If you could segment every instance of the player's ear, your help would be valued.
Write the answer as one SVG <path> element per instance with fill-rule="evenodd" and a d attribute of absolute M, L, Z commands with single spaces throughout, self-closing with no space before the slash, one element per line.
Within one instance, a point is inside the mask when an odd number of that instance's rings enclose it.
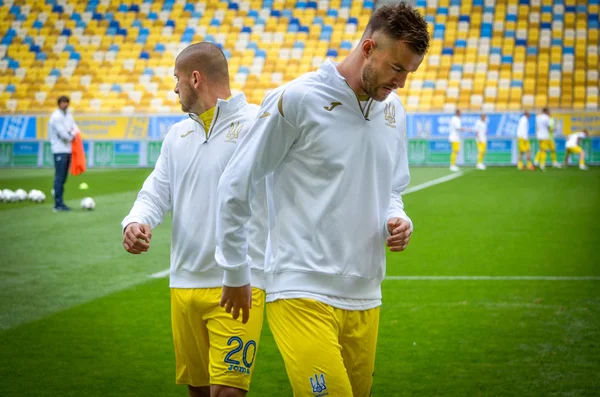
<path fill-rule="evenodd" d="M 361 44 L 361 48 L 362 50 L 361 52 L 364 58 L 367 59 L 371 56 L 376 47 L 376 44 L 374 40 L 370 38 L 367 38 L 369 39 L 365 39 Z"/>

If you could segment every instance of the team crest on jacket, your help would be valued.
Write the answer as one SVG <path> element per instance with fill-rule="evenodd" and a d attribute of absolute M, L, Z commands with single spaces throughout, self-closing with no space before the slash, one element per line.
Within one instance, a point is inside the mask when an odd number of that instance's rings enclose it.
<path fill-rule="evenodd" d="M 232 122 L 230 125 L 228 132 L 226 136 L 225 142 L 234 143 L 236 143 L 243 126 L 244 125 L 239 122 Z"/>
<path fill-rule="evenodd" d="M 386 120 L 386 125 L 393 128 L 396 128 L 396 110 L 395 105 L 391 103 L 387 103 L 385 106 L 384 112 L 385 122 Z"/>

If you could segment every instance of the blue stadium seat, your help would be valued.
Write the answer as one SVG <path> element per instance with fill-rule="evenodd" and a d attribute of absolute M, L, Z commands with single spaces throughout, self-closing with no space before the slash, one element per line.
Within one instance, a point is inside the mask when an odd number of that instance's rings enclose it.
<path fill-rule="evenodd" d="M 440 15 L 448 15 L 448 8 L 446 7 L 439 7 L 437 11 L 437 14 Z"/>
<path fill-rule="evenodd" d="M 442 50 L 442 55 L 453 55 L 454 53 L 454 49 L 451 47 L 444 47 Z"/>
<path fill-rule="evenodd" d="M 563 40 L 559 38 L 554 38 L 556 39 L 552 39 L 551 44 L 553 46 L 555 46 L 562 47 L 563 43 Z"/>
<path fill-rule="evenodd" d="M 5 89 L 5 92 L 14 93 L 16 92 L 16 86 L 13 84 L 8 84 Z"/>
<path fill-rule="evenodd" d="M 148 52 L 146 51 L 142 51 L 140 54 L 139 59 L 149 59 L 150 57 Z"/>
<path fill-rule="evenodd" d="M 143 75 L 147 75 L 152 76 L 154 75 L 154 70 L 151 68 L 145 68 L 143 72 Z"/>
<path fill-rule="evenodd" d="M 166 27 L 173 27 L 173 29 L 176 25 L 174 20 L 167 20 L 165 24 Z"/>
<path fill-rule="evenodd" d="M 338 14 L 338 10 L 336 9 L 329 9 L 327 12 L 326 16 L 331 17 L 336 17 L 337 19 Z"/>
<path fill-rule="evenodd" d="M 158 16 L 156 12 L 150 12 L 147 17 L 148 20 L 158 20 Z"/>
<path fill-rule="evenodd" d="M 340 45 L 340 49 L 344 49 L 351 50 L 352 48 L 352 43 L 349 41 L 342 41 Z"/>
<path fill-rule="evenodd" d="M 553 7 L 550 5 L 543 5 L 541 11 L 543 13 L 548 13 L 552 14 L 553 12 Z"/>
<path fill-rule="evenodd" d="M 249 26 L 243 26 L 241 29 L 241 33 L 252 33 L 252 28 Z"/>
<path fill-rule="evenodd" d="M 117 30 L 119 29 L 112 27 L 106 29 L 106 35 L 111 36 L 115 36 L 117 34 Z"/>
<path fill-rule="evenodd" d="M 120 4 L 118 8 L 118 12 L 123 13 L 123 12 L 127 12 L 129 8 L 128 7 L 126 4 Z"/>
<path fill-rule="evenodd" d="M 538 54 L 538 47 L 534 46 L 528 46 L 527 49 L 527 55 L 533 55 L 537 56 Z"/>
<path fill-rule="evenodd" d="M 259 49 L 259 47 L 257 43 L 255 42 L 249 42 L 247 46 L 247 49 L 251 49 L 255 51 Z"/>
<path fill-rule="evenodd" d="M 224 49 L 223 52 L 226 58 L 229 59 L 231 58 L 232 54 L 230 50 L 226 49 Z"/>
<path fill-rule="evenodd" d="M 565 8 L 565 12 L 568 13 L 575 13 L 576 11 L 576 7 L 574 6 L 566 6 Z"/>
<path fill-rule="evenodd" d="M 251 10 L 249 11 L 247 16 L 250 17 L 255 18 L 259 18 L 260 15 L 259 14 L 257 10 Z"/>
<path fill-rule="evenodd" d="M 463 15 L 459 16 L 459 22 L 465 22 L 470 23 L 470 19 L 471 20 L 469 15 Z"/>
<path fill-rule="evenodd" d="M 301 26 L 303 25 L 299 26 L 299 32 L 302 33 L 309 33 L 310 31 L 309 27 L 307 26 Z"/>
<path fill-rule="evenodd" d="M 210 26 L 221 26 L 221 21 L 219 19 L 215 18 L 213 18 L 210 23 Z"/>
<path fill-rule="evenodd" d="M 38 52 L 35 57 L 36 61 L 46 61 L 47 59 L 47 54 L 46 54 L 42 52 Z"/>
<path fill-rule="evenodd" d="M 306 8 L 309 9 L 317 9 L 318 7 L 318 6 L 317 2 L 313 1 L 308 1 L 307 4 Z"/>
<path fill-rule="evenodd" d="M 20 65 L 18 61 L 11 59 L 9 59 L 8 66 L 8 68 L 13 69 L 18 69 Z"/>
<path fill-rule="evenodd" d="M 131 4 L 133 5 L 130 5 L 129 10 L 131 12 L 136 12 L 136 13 L 140 11 L 139 5 L 135 4 Z"/>
<path fill-rule="evenodd" d="M 260 49 L 255 52 L 255 57 L 258 58 L 266 58 L 267 56 L 267 52 L 264 50 L 263 50 Z"/>
<path fill-rule="evenodd" d="M 540 29 L 545 30 L 543 29 L 551 30 L 552 28 L 552 24 L 549 22 L 542 22 L 540 25 Z"/>
<path fill-rule="evenodd" d="M 155 46 L 154 51 L 163 53 L 166 49 L 165 45 L 162 43 L 157 43 Z"/>
<path fill-rule="evenodd" d="M 36 29 L 41 29 L 43 27 L 43 23 L 41 22 L 42 21 L 36 20 L 33 25 L 33 28 Z"/>
<path fill-rule="evenodd" d="M 61 74 L 59 69 L 55 68 L 54 68 L 50 71 L 49 76 L 53 76 L 60 77 L 60 73 Z"/>
<path fill-rule="evenodd" d="M 502 55 L 501 62 L 503 64 L 512 64 L 513 62 L 513 56 L 511 55 L 504 55 L 503 57 Z"/>
<path fill-rule="evenodd" d="M 352 17 L 348 18 L 347 24 L 351 24 L 358 25 L 359 22 L 357 18 L 355 17 Z"/>
<path fill-rule="evenodd" d="M 30 46 L 30 52 L 33 52 L 37 54 L 41 52 L 41 50 L 40 46 L 33 44 L 31 45 Z"/>
<path fill-rule="evenodd" d="M 427 80 L 423 82 L 423 84 L 422 88 L 429 88 L 434 89 L 435 87 L 435 82 L 433 81 Z"/>
<path fill-rule="evenodd" d="M 326 57 L 337 57 L 338 55 L 338 51 L 335 49 L 328 49 L 327 54 L 326 52 Z"/>
<path fill-rule="evenodd" d="M 231 1 L 228 5 L 228 9 L 231 10 L 237 10 L 235 11 L 239 10 L 239 5 L 236 3 L 231 3 Z"/>
<path fill-rule="evenodd" d="M 563 50 L 563 54 L 567 54 L 574 55 L 574 48 L 572 47 L 564 47 Z"/>
<path fill-rule="evenodd" d="M 561 64 L 551 64 L 550 66 L 550 70 L 553 71 L 561 71 L 562 69 L 562 68 Z"/>
<path fill-rule="evenodd" d="M 61 33 L 62 36 L 71 36 L 72 34 L 72 33 L 71 29 L 65 28 L 64 28 Z"/>
<path fill-rule="evenodd" d="M 516 34 L 514 30 L 508 30 L 504 32 L 506 33 L 505 34 L 504 37 L 507 38 L 515 38 Z"/>
<path fill-rule="evenodd" d="M 240 66 L 238 70 L 238 73 L 243 74 L 249 74 L 250 72 L 249 68 L 245 66 Z"/>
<path fill-rule="evenodd" d="M 112 85 L 111 90 L 111 91 L 120 93 L 122 92 L 122 88 L 120 84 L 116 84 L 116 83 Z"/>
<path fill-rule="evenodd" d="M 467 44 L 467 41 L 463 39 L 459 39 L 455 41 L 455 48 L 466 48 Z"/>
<path fill-rule="evenodd" d="M 312 23 L 314 25 L 319 25 L 323 26 L 324 22 L 322 17 L 320 16 L 315 16 Z"/>
<path fill-rule="evenodd" d="M 195 8 L 194 4 L 190 3 L 186 3 L 183 10 L 186 12 L 192 12 L 196 9 Z"/>
<path fill-rule="evenodd" d="M 295 8 L 298 9 L 306 9 L 307 7 L 307 3 L 303 1 L 297 1 L 296 4 Z"/>
<path fill-rule="evenodd" d="M 510 87 L 515 88 L 523 88 L 523 82 L 520 80 L 512 80 L 511 83 Z"/>

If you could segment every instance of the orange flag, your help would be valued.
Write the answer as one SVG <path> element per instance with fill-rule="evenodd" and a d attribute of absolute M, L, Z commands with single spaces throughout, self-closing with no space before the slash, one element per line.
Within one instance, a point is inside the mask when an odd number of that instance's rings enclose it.
<path fill-rule="evenodd" d="M 70 167 L 71 174 L 75 176 L 83 173 L 86 169 L 86 160 L 83 143 L 80 132 L 78 130 L 72 142 L 72 155 Z"/>

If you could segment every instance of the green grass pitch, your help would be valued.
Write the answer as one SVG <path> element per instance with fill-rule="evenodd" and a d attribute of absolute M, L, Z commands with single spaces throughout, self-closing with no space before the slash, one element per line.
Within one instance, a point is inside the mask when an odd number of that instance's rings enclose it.
<path fill-rule="evenodd" d="M 416 224 L 413 239 L 406 253 L 389 254 L 387 276 L 529 276 L 535 279 L 389 279 L 383 282 L 383 302 L 373 396 L 600 396 L 600 168 L 583 173 L 574 168 L 541 172 L 518 172 L 513 168 L 492 168 L 484 172 L 469 171 L 459 178 L 405 195 L 406 208 Z M 128 255 L 121 246 L 120 222 L 129 209 L 149 169 L 91 170 L 79 177 L 70 177 L 66 190 L 67 203 L 76 209 L 70 213 L 51 213 L 51 200 L 41 205 L 0 203 L 0 397 L 52 396 L 187 396 L 185 388 L 174 384 L 174 358 L 170 326 L 168 279 L 148 276 L 168 268 L 170 229 L 169 221 L 155 229 L 150 252 L 142 256 Z M 283 363 L 266 324 L 254 368 L 251 396 L 292 396 Z M 0 188 L 41 189 L 51 199 L 52 169 L 5 169 L 0 171 Z M 412 186 L 447 175 L 446 169 L 414 168 Z M 94 196 L 98 206 L 92 213 L 78 210 L 80 197 Z M 535 276 L 587 277 L 591 279 L 538 280 Z M 87 192 L 76 189 L 83 180 L 91 186 Z"/>

